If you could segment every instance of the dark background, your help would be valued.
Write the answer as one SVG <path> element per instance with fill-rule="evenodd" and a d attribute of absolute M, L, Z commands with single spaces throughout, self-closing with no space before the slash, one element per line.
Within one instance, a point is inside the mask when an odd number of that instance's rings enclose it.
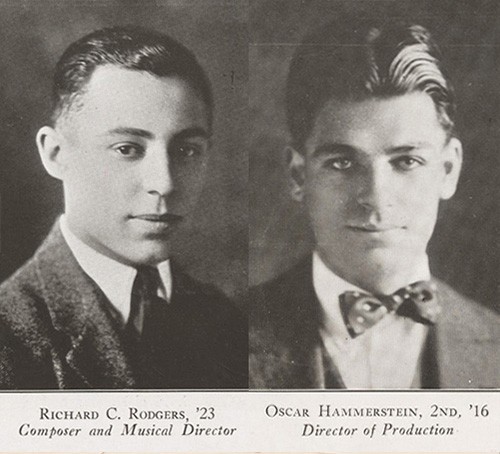
<path fill-rule="evenodd" d="M 452 200 L 443 204 L 439 221 L 430 248 L 432 272 L 461 291 L 487 305 L 498 307 L 500 264 L 500 206 L 499 202 L 500 144 L 499 114 L 500 108 L 500 5 L 498 1 L 314 0 L 251 0 L 248 7 L 246 0 L 69 0 L 0 0 L 0 281 L 6 278 L 32 254 L 62 209 L 62 192 L 59 182 L 47 176 L 36 153 L 35 132 L 46 121 L 53 66 L 66 46 L 84 34 L 100 27 L 131 23 L 150 27 L 171 34 L 193 50 L 211 78 L 217 105 L 213 157 L 196 224 L 179 247 L 178 256 L 187 270 L 198 278 L 215 283 L 231 296 L 247 287 L 247 240 L 250 231 L 250 284 L 260 283 L 288 267 L 311 248 L 311 237 L 301 209 L 289 200 L 281 151 L 288 140 L 283 111 L 283 90 L 288 64 L 296 46 L 306 32 L 339 14 L 378 15 L 385 17 L 409 17 L 430 28 L 440 43 L 452 72 L 459 102 L 458 127 L 465 151 L 465 162 L 458 192 Z M 248 154 L 250 149 L 250 220 L 247 215 Z M 247 74 L 248 62 L 250 66 L 249 109 L 247 105 Z"/>
<path fill-rule="evenodd" d="M 429 28 L 440 44 L 455 85 L 458 101 L 457 129 L 464 145 L 465 161 L 458 190 L 452 200 L 442 204 L 438 224 L 429 249 L 432 273 L 447 282 L 463 293 L 499 310 L 500 242 L 499 184 L 500 170 L 500 57 L 499 53 L 500 1 L 477 1 L 333 0 L 326 1 L 310 0 L 253 0 L 250 4 L 250 123 L 252 131 L 250 139 L 250 284 L 256 284 L 272 277 L 290 266 L 312 247 L 311 234 L 300 208 L 289 199 L 282 151 L 288 140 L 283 105 L 285 80 L 290 59 L 305 33 L 341 14 L 350 15 L 349 21 L 361 16 L 380 16 L 389 19 L 405 17 Z"/>
<path fill-rule="evenodd" d="M 185 269 L 202 280 L 213 282 L 231 296 L 247 287 L 248 240 L 247 201 L 248 153 L 246 148 L 248 43 L 247 28 L 248 9 L 246 0 L 165 0 L 159 1 L 95 0 L 91 1 L 33 0 L 0 0 L 0 236 L 0 281 L 6 278 L 30 256 L 45 236 L 62 208 L 62 186 L 45 173 L 36 151 L 35 134 L 47 119 L 52 71 L 57 60 L 67 45 L 89 32 L 105 26 L 132 24 L 150 27 L 171 35 L 193 50 L 212 81 L 216 103 L 213 157 L 196 224 L 179 244 L 176 252 Z"/>

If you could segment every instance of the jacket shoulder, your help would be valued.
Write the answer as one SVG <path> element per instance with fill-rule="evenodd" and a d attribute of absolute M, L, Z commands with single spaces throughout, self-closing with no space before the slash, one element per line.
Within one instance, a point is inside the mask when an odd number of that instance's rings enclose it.
<path fill-rule="evenodd" d="M 0 319 L 4 326 L 4 330 L 12 334 L 28 338 L 35 335 L 41 320 L 46 318 L 47 311 L 43 301 L 42 292 L 43 285 L 40 281 L 39 274 L 37 267 L 36 259 L 32 258 L 24 265 L 16 271 L 13 275 L 0 285 Z"/>
<path fill-rule="evenodd" d="M 45 297 L 47 282 L 51 280 L 51 276 L 56 273 L 52 270 L 56 267 L 65 268 L 69 268 L 67 256 L 69 251 L 62 250 L 66 247 L 56 222 L 52 230 L 35 252 L 32 257 L 4 282 L 0 286 L 0 317 L 11 317 L 11 322 L 15 322 L 17 318 L 21 318 L 26 315 L 26 311 L 32 310 L 36 307 L 40 307 Z"/>
<path fill-rule="evenodd" d="M 306 297 L 310 298 L 314 295 L 312 289 L 312 279 L 311 264 L 309 259 L 304 259 L 296 265 L 274 278 L 257 286 L 253 287 L 249 290 L 249 297 L 250 315 L 252 322 L 264 322 L 267 320 L 277 318 L 290 317 L 291 304 L 299 302 L 302 297 Z M 310 300 L 306 304 L 311 305 Z"/>
<path fill-rule="evenodd" d="M 249 293 L 249 317 L 250 327 L 249 336 L 250 350 L 256 355 L 266 356 L 272 351 L 282 351 L 297 342 L 297 336 L 311 337 L 311 333 L 315 333 L 318 325 L 318 305 L 312 282 L 311 259 L 305 259 L 275 278 L 251 289 Z"/>
<path fill-rule="evenodd" d="M 492 308 L 484 306 L 476 301 L 461 294 L 444 282 L 437 280 L 438 291 L 440 301 L 443 307 L 443 317 L 445 323 L 455 326 L 457 332 L 468 333 L 472 333 L 480 338 L 490 338 L 500 342 L 499 333 L 500 335 L 500 314 Z"/>
<path fill-rule="evenodd" d="M 437 333 L 437 342 L 442 388 L 493 388 L 500 387 L 500 364 L 498 360 L 498 353 L 500 346 L 500 316 L 497 312 L 474 301 L 460 294 L 449 286 L 441 282 L 437 282 L 439 300 L 442 307 L 442 311 L 436 325 Z"/>
<path fill-rule="evenodd" d="M 308 257 L 275 278 L 250 290 L 250 310 L 249 355 L 250 387 L 259 389 L 276 388 L 282 389 L 315 387 L 310 383 L 316 383 L 314 363 L 319 342 L 318 328 L 319 324 L 319 305 L 313 288 L 311 259 Z"/>
<path fill-rule="evenodd" d="M 47 307 L 43 298 L 43 284 L 40 280 L 36 259 L 32 258 L 0 286 L 0 389 L 51 388 L 57 386 L 51 360 L 52 344 L 52 327 Z"/>

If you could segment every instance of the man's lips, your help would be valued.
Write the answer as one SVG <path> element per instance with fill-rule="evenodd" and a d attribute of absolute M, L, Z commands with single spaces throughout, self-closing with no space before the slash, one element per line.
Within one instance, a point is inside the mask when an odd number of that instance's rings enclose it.
<path fill-rule="evenodd" d="M 180 222 L 183 218 L 183 216 L 169 213 L 158 214 L 150 213 L 134 215 L 129 216 L 132 219 L 136 219 L 144 221 L 160 223 L 165 223 L 172 224 Z"/>
<path fill-rule="evenodd" d="M 388 224 L 356 224 L 352 225 L 347 225 L 348 229 L 361 232 L 372 233 L 376 233 L 387 232 L 395 230 L 403 229 L 406 227 L 396 225 Z"/>

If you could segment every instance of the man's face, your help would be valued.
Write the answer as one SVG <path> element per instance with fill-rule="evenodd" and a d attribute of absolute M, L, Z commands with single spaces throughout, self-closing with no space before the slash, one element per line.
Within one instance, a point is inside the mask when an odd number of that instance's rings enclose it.
<path fill-rule="evenodd" d="M 59 121 L 57 128 L 61 140 L 59 161 L 61 165 L 64 187 L 66 214 L 70 229 L 87 244 L 106 255 L 131 265 L 159 263 L 169 257 L 169 244 L 176 232 L 192 214 L 201 189 L 206 166 L 210 132 L 207 107 L 187 83 L 177 78 L 162 78 L 141 72 L 109 65 L 98 67 L 93 74 L 81 98 L 81 106 Z"/>
<path fill-rule="evenodd" d="M 318 251 L 323 260 L 341 277 L 370 290 L 385 290 L 382 281 L 394 274 L 410 270 L 425 257 L 426 248 L 436 222 L 439 200 L 451 197 L 455 191 L 461 160 L 461 147 L 457 139 L 446 140 L 445 132 L 439 123 L 436 110 L 431 98 L 422 92 L 388 98 L 374 98 L 357 102 L 342 102 L 330 100 L 319 113 L 302 155 L 292 150 L 291 167 L 295 175 L 295 198 L 305 202 L 314 232 Z"/>

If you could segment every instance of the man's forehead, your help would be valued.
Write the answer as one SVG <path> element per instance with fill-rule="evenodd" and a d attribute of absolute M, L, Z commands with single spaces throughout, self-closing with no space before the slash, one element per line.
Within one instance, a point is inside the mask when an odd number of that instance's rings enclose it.
<path fill-rule="evenodd" d="M 108 64 L 99 66 L 95 69 L 85 85 L 82 95 L 86 97 L 95 93 L 100 96 L 104 95 L 106 99 L 118 96 L 125 99 L 153 99 L 159 93 L 166 94 L 164 93 L 181 91 L 187 95 L 195 94 L 195 90 L 190 85 L 187 81 L 178 76 L 158 76 L 142 70 L 137 70 L 111 64 Z"/>
<path fill-rule="evenodd" d="M 430 96 L 424 93 L 418 92 L 409 94 L 384 98 L 379 97 L 360 100 L 347 101 L 334 99 L 329 100 L 317 114 L 310 137 L 306 142 L 306 148 L 317 147 L 327 143 L 338 143 L 350 145 L 355 148 L 363 148 L 364 144 L 369 145 L 376 143 L 385 147 L 392 148 L 416 144 L 440 142 L 446 134 L 439 121 L 435 106 Z"/>
<path fill-rule="evenodd" d="M 114 65 L 102 65 L 95 70 L 82 92 L 75 97 L 68 110 L 66 117 L 75 119 L 77 123 L 82 121 L 87 122 L 93 121 L 98 129 L 108 129 L 120 127 L 134 127 L 141 129 L 148 130 L 155 125 L 173 124 L 177 121 L 183 123 L 195 123 L 208 130 L 208 108 L 195 91 L 187 82 L 177 77 L 158 77 L 143 71 L 132 70 Z"/>

